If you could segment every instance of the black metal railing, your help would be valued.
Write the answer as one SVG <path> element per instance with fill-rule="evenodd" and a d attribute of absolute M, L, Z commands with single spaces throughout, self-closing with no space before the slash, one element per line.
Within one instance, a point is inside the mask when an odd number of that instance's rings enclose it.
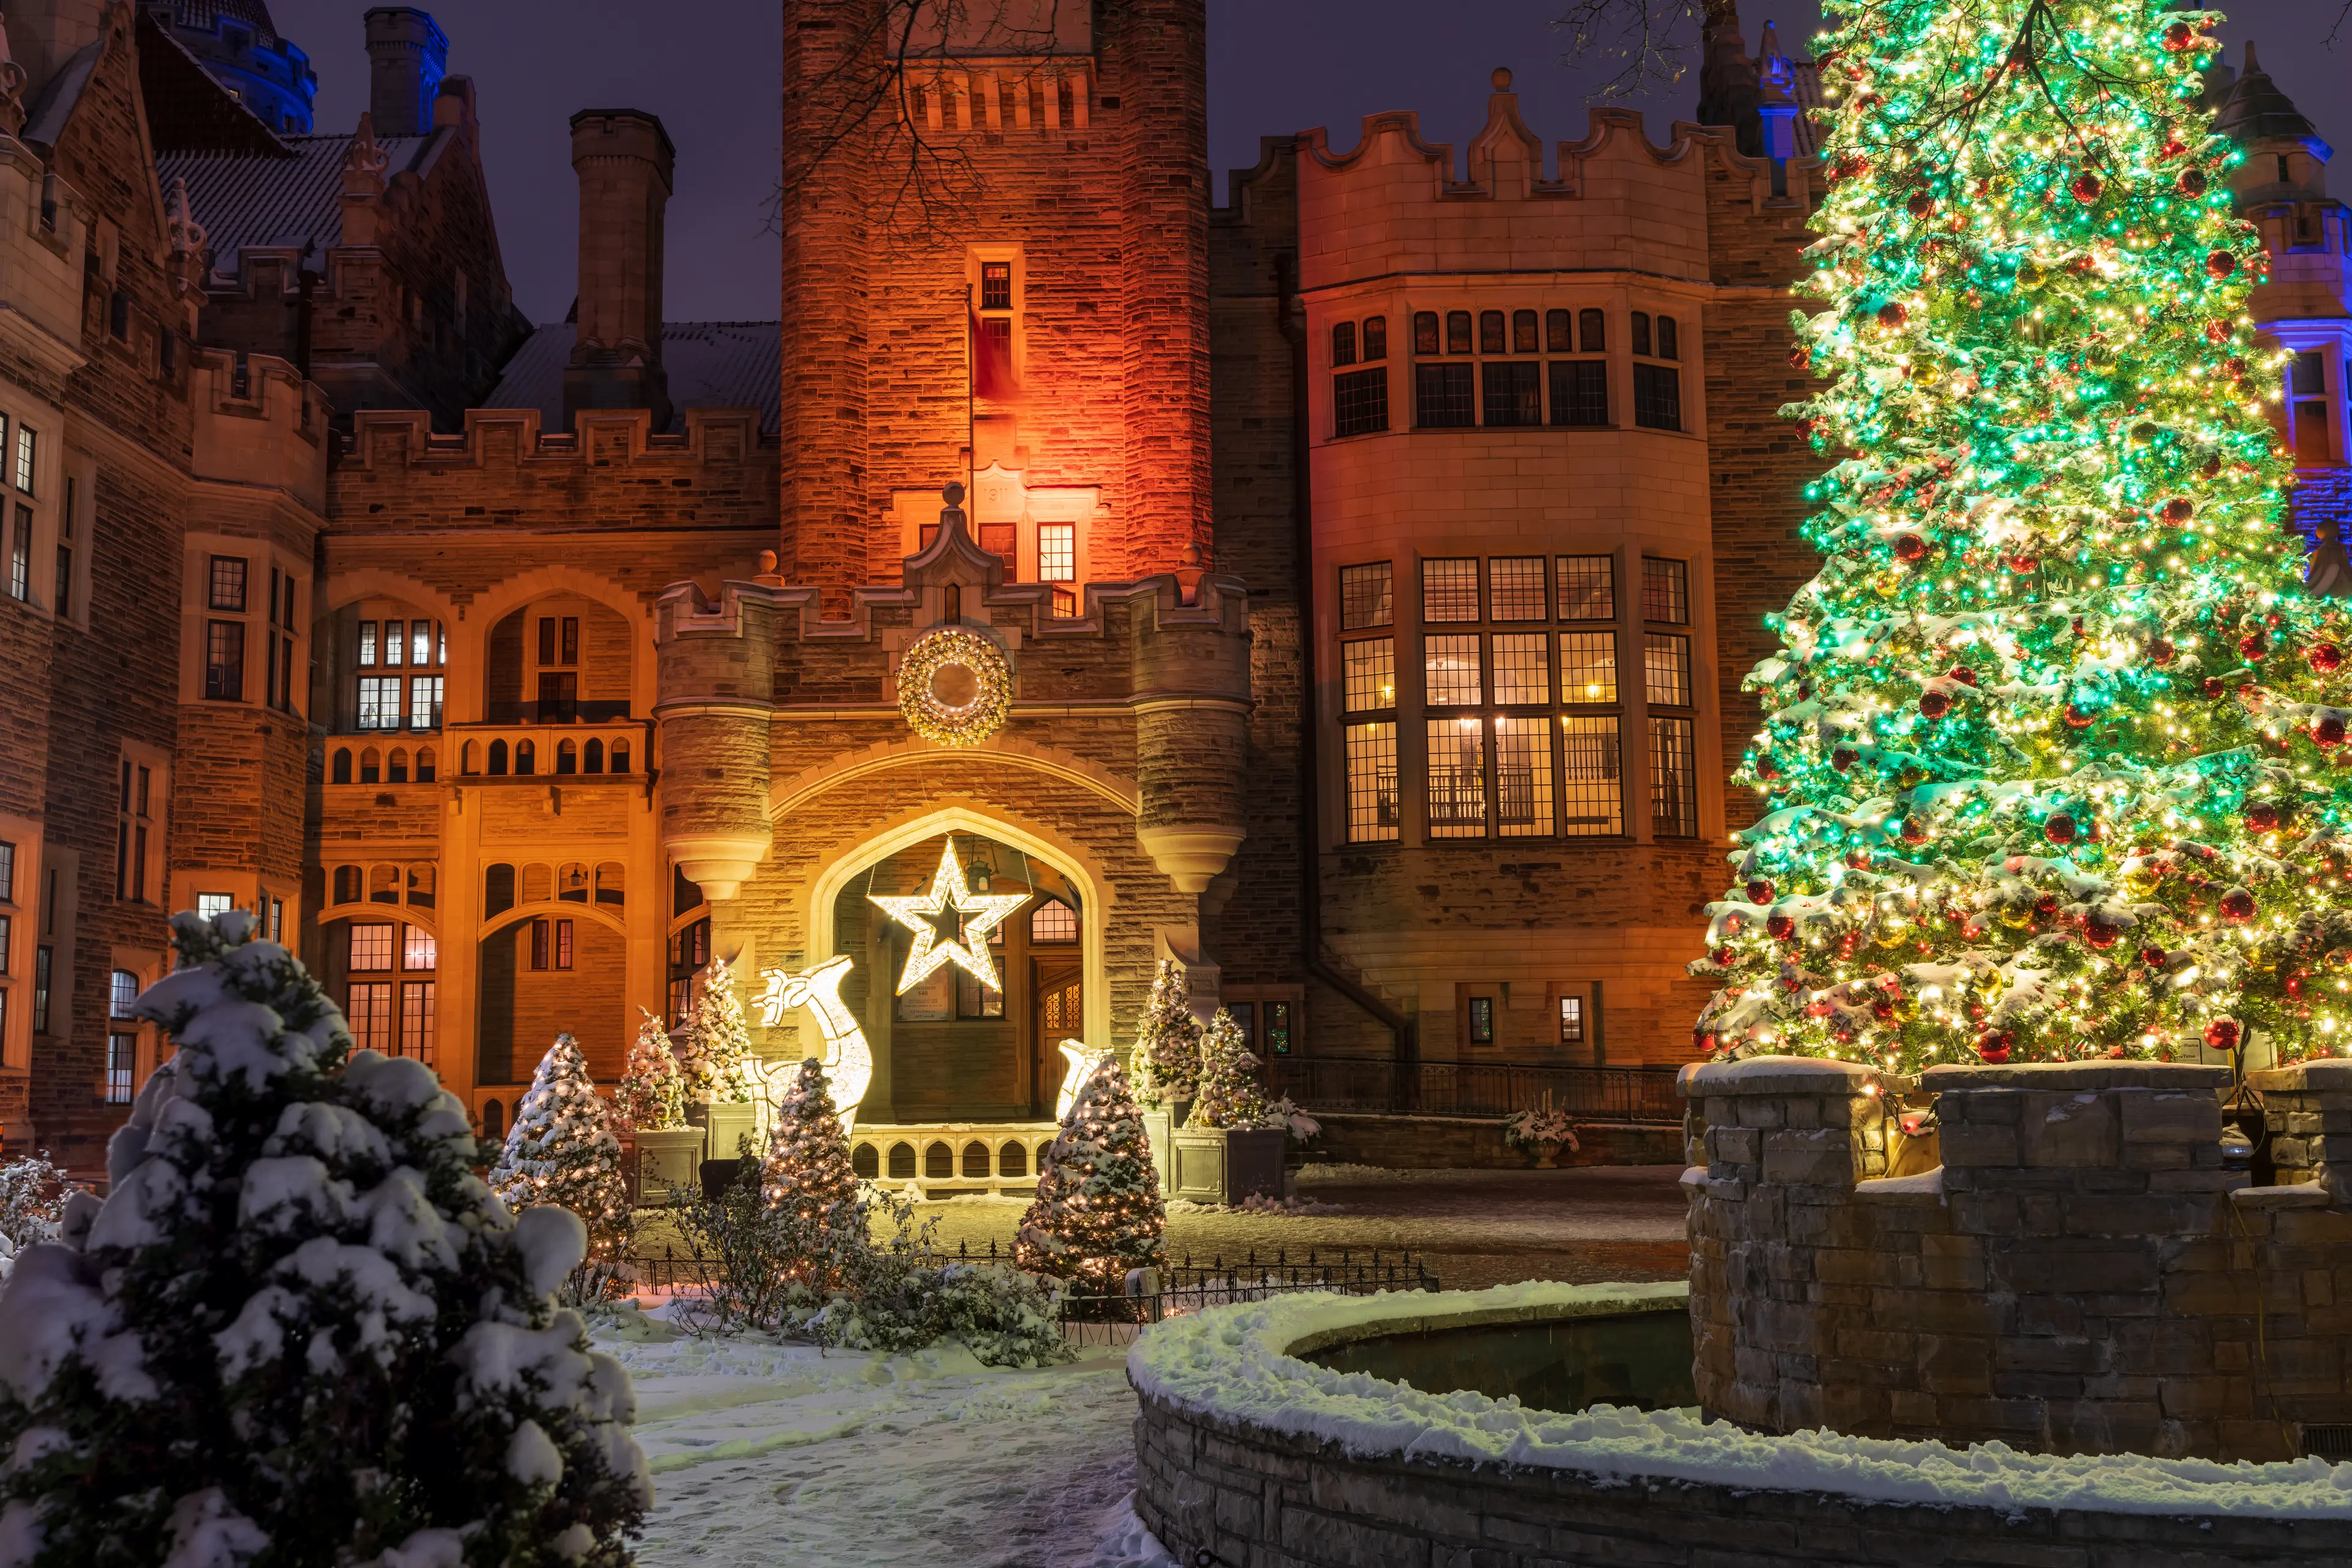
<path fill-rule="evenodd" d="M 1281 1248 L 1265 1257 L 1253 1248 L 1237 1260 L 1217 1255 L 1199 1262 L 1189 1253 L 1137 1281 L 1137 1289 L 1112 1296 L 1065 1292 L 1055 1297 L 1056 1316 L 1067 1339 L 1079 1343 L 1117 1343 L 1151 1322 L 1214 1306 L 1300 1293 L 1369 1295 L 1382 1291 L 1436 1291 L 1440 1280 L 1419 1255 L 1399 1250 L 1307 1250 L 1302 1257 Z M 640 1255 L 629 1259 L 640 1289 L 672 1290 L 707 1286 L 711 1266 L 666 1247 L 662 1256 Z M 956 1261 L 1014 1267 L 1013 1251 L 992 1240 L 981 1247 L 960 1242 L 952 1252 L 942 1247 L 927 1254 L 930 1262 Z"/>
<path fill-rule="evenodd" d="M 1385 1113 L 1470 1118 L 1498 1118 L 1543 1107 L 1546 1100 L 1575 1119 L 1593 1121 L 1680 1122 L 1684 1109 L 1672 1068 L 1591 1068 L 1488 1061 L 1400 1062 L 1389 1058 L 1297 1056 L 1268 1058 L 1265 1067 L 1273 1092 L 1288 1096 L 1311 1114 L 1328 1112 Z"/>

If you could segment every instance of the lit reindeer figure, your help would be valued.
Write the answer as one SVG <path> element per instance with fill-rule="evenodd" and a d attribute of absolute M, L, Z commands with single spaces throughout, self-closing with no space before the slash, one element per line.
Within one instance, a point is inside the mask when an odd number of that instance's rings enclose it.
<path fill-rule="evenodd" d="M 1057 1096 L 1055 1115 L 1057 1121 L 1067 1117 L 1086 1080 L 1110 1053 L 1092 1051 L 1081 1041 L 1066 1038 L 1059 1043 L 1059 1050 L 1067 1062 L 1065 1077 Z"/>
<path fill-rule="evenodd" d="M 761 1026 L 773 1028 L 792 1007 L 805 1005 L 813 1012 L 827 1044 L 823 1060 L 844 1134 L 853 1131 L 856 1110 L 872 1079 L 873 1058 L 856 1016 L 839 997 L 839 987 L 854 964 L 850 955 L 838 955 L 796 975 L 780 968 L 762 972 L 766 986 L 756 1002 Z M 770 1093 L 781 1093 L 785 1074 L 781 1070 L 771 1079 Z M 797 1062 L 776 1065 L 796 1072 Z"/>

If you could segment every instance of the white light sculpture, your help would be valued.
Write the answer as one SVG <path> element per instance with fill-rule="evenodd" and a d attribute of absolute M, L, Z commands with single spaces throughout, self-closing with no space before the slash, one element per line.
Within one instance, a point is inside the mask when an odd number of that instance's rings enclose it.
<path fill-rule="evenodd" d="M 988 948 L 987 935 L 1029 900 L 1031 893 L 994 895 L 971 891 L 950 840 L 945 847 L 931 886 L 926 893 L 902 896 L 868 895 L 869 900 L 915 933 L 913 943 L 896 990 L 904 994 L 950 961 L 993 992 L 1003 988 Z M 955 936 L 942 936 L 942 924 L 951 924 Z"/>

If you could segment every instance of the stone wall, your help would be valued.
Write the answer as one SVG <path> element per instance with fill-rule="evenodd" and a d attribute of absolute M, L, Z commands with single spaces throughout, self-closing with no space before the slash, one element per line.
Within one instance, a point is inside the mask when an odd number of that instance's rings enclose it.
<path fill-rule="evenodd" d="M 1767 1432 L 1821 1426 L 1866 1436 L 2003 1442 L 2026 1450 L 2274 1459 L 2301 1452 L 2304 1425 L 2352 1422 L 2344 1351 L 2352 1341 L 2352 1216 L 2323 1164 L 2290 1165 L 2328 1152 L 2330 1117 L 2352 1131 L 2352 1084 L 2329 1076 L 2339 1064 L 2280 1073 L 2270 1102 L 2284 1186 L 2257 1188 L 2221 1163 L 2221 1068 L 2122 1062 L 1931 1068 L 1919 1083 L 1940 1123 L 1941 1168 L 1922 1175 L 1877 1180 L 1903 1154 L 1895 1106 L 1907 1086 L 1852 1063 L 1764 1058 L 1686 1071 L 1696 1165 L 1688 1173 L 1696 1383 L 1705 1409 Z"/>
<path fill-rule="evenodd" d="M 1502 1121 L 1427 1116 L 1316 1114 L 1323 1131 L 1305 1153 L 1307 1161 L 1408 1170 L 1486 1169 L 1532 1169 L 1541 1163 L 1535 1157 L 1504 1142 Z M 1678 1127 L 1622 1123 L 1578 1123 L 1579 1150 L 1562 1152 L 1552 1163 L 1558 1166 L 1676 1163 L 1682 1157 L 1682 1135 Z"/>
<path fill-rule="evenodd" d="M 2221 1564 L 2335 1564 L 2352 1553 L 2352 1529 L 2341 1521 L 2201 1516 L 2193 1520 L 2085 1510 L 1916 1505 L 1558 1470 L 1349 1455 L 1338 1445 L 1184 1414 L 1145 1397 L 1136 1425 L 1138 1515 L 1178 1560 L 1276 1568 L 1355 1568 L 1374 1563 L 1433 1568 L 1559 1568 L 1563 1563 L 1659 1568 L 1759 1568 L 1785 1564 L 2030 1564 L 2058 1568 L 2219 1568 Z"/>

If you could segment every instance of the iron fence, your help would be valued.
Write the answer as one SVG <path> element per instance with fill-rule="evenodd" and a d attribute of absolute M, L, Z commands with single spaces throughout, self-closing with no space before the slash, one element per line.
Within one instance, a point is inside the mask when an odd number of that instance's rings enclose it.
<path fill-rule="evenodd" d="M 1550 1103 L 1579 1121 L 1680 1123 L 1684 1109 L 1673 1068 L 1591 1068 L 1491 1061 L 1398 1061 L 1392 1058 L 1271 1057 L 1265 1066 L 1273 1091 L 1290 1097 L 1311 1114 L 1328 1111 L 1497 1119 Z"/>

